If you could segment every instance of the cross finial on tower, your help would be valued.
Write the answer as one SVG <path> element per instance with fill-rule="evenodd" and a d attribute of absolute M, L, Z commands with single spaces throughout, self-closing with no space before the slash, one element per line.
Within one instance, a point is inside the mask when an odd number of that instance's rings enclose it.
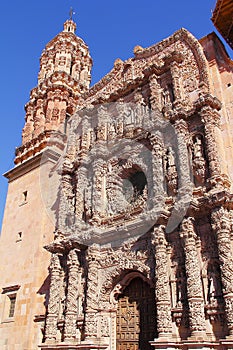
<path fill-rule="evenodd" d="M 72 7 L 70 7 L 69 16 L 71 17 L 68 19 L 73 20 L 73 15 L 76 13 L 74 12 Z"/>

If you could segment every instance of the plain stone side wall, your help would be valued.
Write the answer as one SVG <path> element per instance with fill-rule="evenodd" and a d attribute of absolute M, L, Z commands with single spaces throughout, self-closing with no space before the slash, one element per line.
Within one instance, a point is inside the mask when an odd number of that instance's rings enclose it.
<path fill-rule="evenodd" d="M 44 304 L 46 299 L 45 291 L 48 286 L 48 270 L 50 254 L 42 247 L 52 241 L 53 235 L 54 225 L 47 213 L 41 196 L 40 179 L 41 172 L 40 167 L 38 167 L 9 183 L 8 192 L 2 229 L 0 249 L 1 262 L 0 269 L 0 287 L 21 286 L 17 292 L 15 315 L 12 319 L 8 319 L 7 301 L 8 298 L 6 294 L 0 294 L 0 350 L 29 350 L 36 349 L 42 338 L 42 334 L 40 328 L 40 323 L 34 321 L 34 315 L 42 315 L 46 312 Z M 27 191 L 27 200 L 24 201 L 23 191 Z M 22 240 L 19 239 L 18 232 L 22 232 Z"/>

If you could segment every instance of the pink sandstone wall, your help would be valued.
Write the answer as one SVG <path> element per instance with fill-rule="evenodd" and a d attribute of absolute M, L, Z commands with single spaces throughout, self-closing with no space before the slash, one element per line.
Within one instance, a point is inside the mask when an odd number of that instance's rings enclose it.
<path fill-rule="evenodd" d="M 17 293 L 15 317 L 8 318 L 9 310 L 9 300 L 6 294 L 0 294 L 0 310 L 4 310 L 0 316 L 0 350 L 10 350 L 25 349 L 29 350 L 36 349 L 42 338 L 42 334 L 40 330 L 40 323 L 34 321 L 34 315 L 43 315 L 45 311 L 44 303 L 45 299 L 45 288 L 48 283 L 48 269 L 50 254 L 42 247 L 52 241 L 54 225 L 47 213 L 41 195 L 41 190 L 39 182 L 40 178 L 40 168 L 38 167 L 9 183 L 7 199 L 3 224 L 0 249 L 1 262 L 0 271 L 0 283 L 1 287 L 7 287 L 15 285 L 21 285 Z M 27 191 L 27 200 L 24 201 L 23 191 Z M 22 232 L 22 241 L 19 237 L 18 232 Z M 7 265 L 7 274 L 4 270 Z"/>

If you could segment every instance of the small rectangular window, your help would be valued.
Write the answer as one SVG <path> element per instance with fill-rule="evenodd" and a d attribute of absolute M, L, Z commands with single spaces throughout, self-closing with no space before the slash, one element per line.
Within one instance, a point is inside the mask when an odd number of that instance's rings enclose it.
<path fill-rule="evenodd" d="M 14 316 L 16 301 L 16 296 L 15 294 L 13 295 L 8 295 L 8 296 L 10 300 L 9 311 L 9 318 L 13 317 Z"/>
<path fill-rule="evenodd" d="M 27 204 L 28 196 L 28 191 L 27 190 L 23 192 L 22 192 L 21 196 L 21 200 L 19 204 L 20 207 L 26 204 Z"/>
<path fill-rule="evenodd" d="M 1 315 L 1 323 L 10 322 L 14 322 L 14 319 L 16 307 L 16 301 L 18 293 L 18 291 L 20 287 L 20 285 L 10 285 L 12 286 L 3 287 L 2 290 L 3 306 L 3 311 Z"/>
<path fill-rule="evenodd" d="M 23 194 L 24 202 L 26 202 L 28 193 L 28 191 L 24 191 Z"/>
<path fill-rule="evenodd" d="M 18 232 L 16 236 L 16 243 L 22 241 L 22 232 Z"/>

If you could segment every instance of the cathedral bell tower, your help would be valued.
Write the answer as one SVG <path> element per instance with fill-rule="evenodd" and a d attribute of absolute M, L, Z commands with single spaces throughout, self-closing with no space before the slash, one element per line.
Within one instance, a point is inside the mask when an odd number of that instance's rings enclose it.
<path fill-rule="evenodd" d="M 70 115 L 72 115 L 82 100 L 82 96 L 89 88 L 92 63 L 88 48 L 84 41 L 75 35 L 76 25 L 72 18 L 65 22 L 63 31 L 48 43 L 42 53 L 40 60 L 40 68 L 38 76 L 38 84 L 31 92 L 29 101 L 25 107 L 26 112 L 25 123 L 22 134 L 22 145 L 16 149 L 15 167 L 7 172 L 5 176 L 9 183 L 1 235 L 0 240 L 0 253 L 3 263 L 0 269 L 0 349 L 8 350 L 25 349 L 31 350 L 36 349 L 43 339 L 44 318 L 46 313 L 49 285 L 49 273 L 48 268 L 51 255 L 42 248 L 52 240 L 55 224 L 46 210 L 45 201 L 42 197 L 43 180 L 54 166 L 64 146 L 66 123 Z M 57 152 L 52 152 L 49 147 L 52 134 L 57 146 Z"/>
<path fill-rule="evenodd" d="M 73 114 L 79 102 L 81 95 L 89 89 L 91 77 L 90 73 L 92 65 L 92 60 L 90 56 L 89 49 L 82 39 L 75 35 L 76 25 L 71 18 L 64 23 L 64 30 L 48 43 L 42 53 L 40 60 L 40 70 L 38 76 L 38 85 L 31 92 L 29 101 L 25 107 L 26 113 L 25 120 L 25 124 L 22 135 L 22 146 L 16 150 L 15 164 L 21 163 L 45 147 L 52 131 L 56 131 L 60 126 L 65 124 L 65 121 L 68 116 Z"/>

